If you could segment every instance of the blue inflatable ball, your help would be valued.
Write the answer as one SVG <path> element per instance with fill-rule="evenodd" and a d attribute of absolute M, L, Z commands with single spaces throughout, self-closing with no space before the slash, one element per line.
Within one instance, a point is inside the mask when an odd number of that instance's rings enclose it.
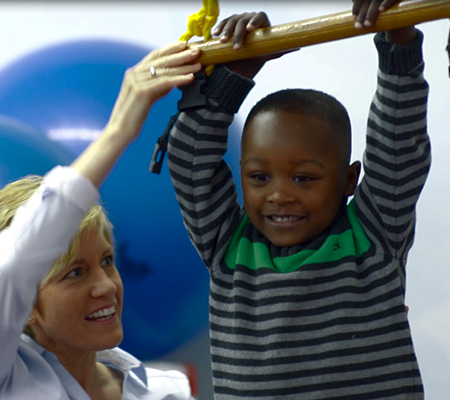
<path fill-rule="evenodd" d="M 40 132 L 33 127 L 9 117 L 0 116 L 0 188 L 11 182 L 31 174 L 36 175 L 43 175 L 56 165 L 63 164 L 67 164 L 72 158 L 71 154 L 66 150 L 47 138 Z"/>
<path fill-rule="evenodd" d="M 116 260 L 124 281 L 125 295 L 123 318 L 125 337 L 121 347 L 145 361 L 165 355 L 188 341 L 207 327 L 209 279 L 207 271 L 190 242 L 184 227 L 166 164 L 160 175 L 151 174 L 148 169 L 157 137 L 163 133 L 172 115 L 176 113 L 181 91 L 175 90 L 156 104 L 152 109 L 141 136 L 123 156 L 100 191 L 106 209 L 115 227 L 116 247 L 117 253 Z M 125 43 L 103 40 L 85 40 L 60 44 L 39 50 L 18 60 L 0 72 L 0 109 L 2 113 L 23 121 L 42 131 L 44 135 L 69 151 L 74 158 L 96 137 L 107 122 L 120 88 L 125 71 L 143 58 L 151 49 Z M 229 151 L 228 161 L 238 168 L 238 141 Z"/>

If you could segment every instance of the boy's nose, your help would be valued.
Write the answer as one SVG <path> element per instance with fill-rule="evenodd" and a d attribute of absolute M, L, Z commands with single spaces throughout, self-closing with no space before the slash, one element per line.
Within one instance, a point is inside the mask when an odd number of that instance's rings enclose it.
<path fill-rule="evenodd" d="M 268 197 L 267 196 L 268 201 L 277 204 L 282 204 L 291 202 L 295 201 L 295 197 L 291 190 L 285 185 L 281 184 L 277 184 L 273 189 L 275 189 L 270 193 Z"/>

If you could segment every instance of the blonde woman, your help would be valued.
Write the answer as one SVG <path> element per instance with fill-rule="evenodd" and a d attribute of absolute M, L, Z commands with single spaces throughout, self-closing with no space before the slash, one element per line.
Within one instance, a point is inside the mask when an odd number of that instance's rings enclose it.
<path fill-rule="evenodd" d="M 123 338 L 121 319 L 123 296 L 123 288 L 120 276 L 114 264 L 114 252 L 111 225 L 100 206 L 96 204 L 99 197 L 97 188 L 130 143 L 138 137 L 152 105 L 173 88 L 190 83 L 201 65 L 192 63 L 198 55 L 197 51 L 188 50 L 185 41 L 152 52 L 133 68 L 127 71 L 111 117 L 100 138 L 92 144 L 68 167 L 56 167 L 44 177 L 30 177 L 11 183 L 0 191 L 0 399 L 40 400 L 67 399 L 87 400 L 92 399 L 153 399 L 191 399 L 188 379 L 181 373 L 145 369 L 137 359 L 117 347 Z"/>

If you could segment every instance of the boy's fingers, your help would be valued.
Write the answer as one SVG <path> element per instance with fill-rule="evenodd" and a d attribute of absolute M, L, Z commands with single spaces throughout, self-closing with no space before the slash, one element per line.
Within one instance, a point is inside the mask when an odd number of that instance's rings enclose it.
<path fill-rule="evenodd" d="M 233 20 L 236 16 L 236 14 L 233 14 L 233 15 L 221 21 L 215 29 L 214 32 L 215 35 L 220 35 L 221 37 L 225 35 L 229 35 L 230 27 L 231 24 L 233 27 Z"/>
<path fill-rule="evenodd" d="M 364 24 L 366 26 L 372 26 L 373 24 L 376 20 L 378 16 L 380 3 L 379 1 L 372 1 L 369 6 L 365 17 Z"/>
<path fill-rule="evenodd" d="M 384 0 L 381 4 L 379 8 L 380 12 L 382 12 L 386 10 L 395 4 L 399 2 L 399 0 Z"/>
<path fill-rule="evenodd" d="M 236 48 L 241 47 L 245 36 L 248 32 L 260 27 L 271 26 L 266 14 L 262 12 L 258 13 L 251 13 L 235 14 L 223 21 L 218 28 L 217 32 L 220 36 L 221 42 L 226 42 L 232 37 Z"/>
<path fill-rule="evenodd" d="M 355 14 L 356 16 L 355 28 L 359 29 L 363 27 L 363 24 L 366 19 L 367 12 L 369 8 L 370 4 L 370 2 L 366 1 L 361 1 L 360 4 L 359 10 L 357 14 Z"/>
<path fill-rule="evenodd" d="M 249 22 L 252 18 L 252 14 L 238 20 L 235 27 L 233 39 L 235 48 L 239 48 L 242 46 L 244 38 L 247 33 L 247 26 Z"/>
<path fill-rule="evenodd" d="M 367 13 L 366 20 L 370 22 L 370 24 L 365 24 L 366 26 L 370 26 L 375 22 L 378 17 L 379 13 L 383 12 L 395 4 L 400 0 L 380 0 L 378 1 L 372 1 L 372 2 Z"/>
<path fill-rule="evenodd" d="M 213 33 L 216 36 L 221 34 L 226 23 L 228 19 L 226 19 L 221 21 L 220 21 L 218 25 L 214 28 Z"/>
<path fill-rule="evenodd" d="M 270 22 L 266 13 L 262 12 L 258 12 L 258 13 L 254 15 L 251 19 L 248 24 L 248 26 L 251 26 L 251 30 L 263 27 L 268 27 L 270 26 Z"/>
<path fill-rule="evenodd" d="M 223 38 L 229 39 L 233 35 L 237 21 L 238 21 L 240 16 L 236 14 L 235 14 L 224 20 L 224 24 L 221 30 L 221 42 Z"/>
<path fill-rule="evenodd" d="M 373 25 L 376 21 L 378 17 L 379 13 L 383 12 L 390 7 L 395 4 L 399 2 L 399 0 L 353 0 L 353 5 L 352 12 L 355 19 L 355 28 L 369 27 Z"/>
<path fill-rule="evenodd" d="M 364 0 L 353 0 L 353 2 L 352 13 L 355 18 L 359 15 L 363 1 Z"/>

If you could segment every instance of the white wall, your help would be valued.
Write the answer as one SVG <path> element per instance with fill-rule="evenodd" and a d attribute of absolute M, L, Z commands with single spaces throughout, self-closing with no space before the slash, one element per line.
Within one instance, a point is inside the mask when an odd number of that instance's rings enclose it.
<path fill-rule="evenodd" d="M 449 237 L 450 215 L 447 211 L 450 200 L 450 181 L 448 177 L 450 146 L 450 80 L 448 76 L 448 58 L 445 49 L 449 27 L 448 19 L 419 25 L 425 34 L 426 75 L 431 87 L 429 110 L 429 127 L 433 148 L 433 165 L 430 178 L 420 201 L 416 243 L 409 257 L 407 303 L 410 307 L 410 318 L 416 348 L 427 394 L 427 400 L 442 400 L 450 393 L 450 290 L 450 242 Z M 186 29 L 186 17 L 201 7 L 201 1 L 168 1 L 128 2 L 123 1 L 84 2 L 46 1 L 36 2 L 0 2 L 0 68 L 31 50 L 74 38 L 101 38 L 118 39 L 154 47 L 176 40 Z M 354 159 L 362 159 L 365 124 L 369 105 L 375 86 L 377 59 L 371 35 L 312 46 L 269 63 L 257 77 L 257 85 L 243 105 L 237 118 L 242 122 L 253 104 L 267 93 L 281 88 L 294 86 L 311 87 L 325 91 L 337 97 L 347 106 L 353 123 L 354 137 Z M 265 10 L 274 25 L 351 9 L 351 1 L 259 1 L 241 2 L 221 0 L 221 19 L 236 12 Z M 167 358 L 188 357 L 195 361 L 200 353 L 203 368 L 207 368 L 207 338 L 205 334 L 194 343 L 195 352 L 187 346 Z M 201 382 L 201 398 L 207 400 L 210 387 L 208 382 Z"/>

